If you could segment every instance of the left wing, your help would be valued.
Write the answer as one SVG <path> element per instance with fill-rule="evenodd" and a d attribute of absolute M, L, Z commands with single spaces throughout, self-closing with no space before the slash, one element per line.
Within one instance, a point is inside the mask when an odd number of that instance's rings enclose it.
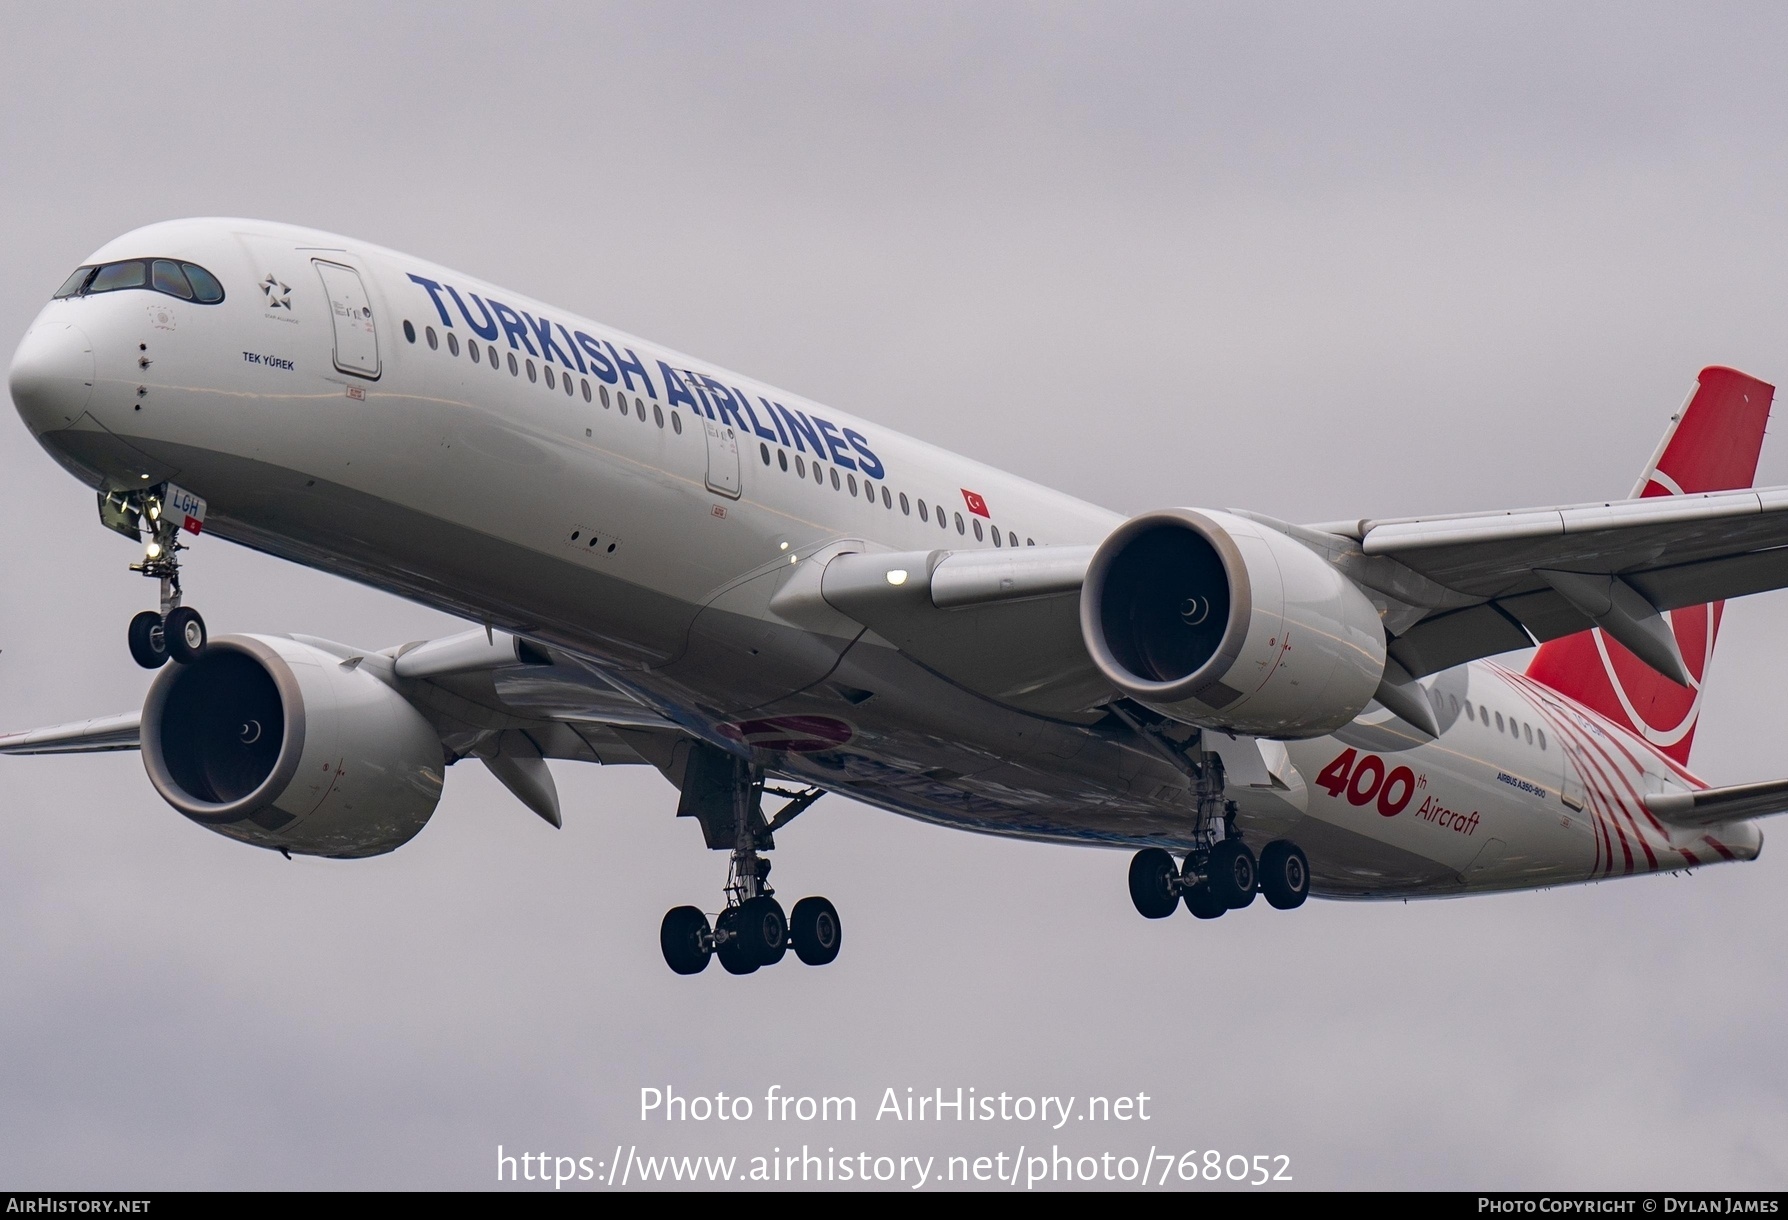
<path fill-rule="evenodd" d="M 361 664 L 371 657 L 437 730 L 448 761 L 476 756 L 523 803 L 554 826 L 561 824 L 557 792 L 545 759 L 561 759 L 611 765 L 646 763 L 639 746 L 654 754 L 659 740 L 681 734 L 679 728 L 607 682 L 602 675 L 573 656 L 547 650 L 509 634 L 476 629 L 459 634 L 373 653 L 315 637 L 293 636 L 296 641 L 345 663 Z M 129 713 L 0 736 L 0 754 L 66 754 L 140 749 L 141 712 Z"/>
<path fill-rule="evenodd" d="M 140 711 L 0 736 L 0 754 L 63 754 L 131 750 L 139 748 Z"/>

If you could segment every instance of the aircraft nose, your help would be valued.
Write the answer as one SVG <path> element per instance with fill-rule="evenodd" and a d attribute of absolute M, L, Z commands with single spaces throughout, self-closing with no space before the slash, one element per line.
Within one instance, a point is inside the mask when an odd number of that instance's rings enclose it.
<path fill-rule="evenodd" d="M 83 413 L 91 396 L 95 375 L 93 347 L 87 335 L 75 325 L 59 323 L 38 323 L 24 337 L 12 362 L 9 381 L 15 407 L 34 435 L 66 427 Z"/>

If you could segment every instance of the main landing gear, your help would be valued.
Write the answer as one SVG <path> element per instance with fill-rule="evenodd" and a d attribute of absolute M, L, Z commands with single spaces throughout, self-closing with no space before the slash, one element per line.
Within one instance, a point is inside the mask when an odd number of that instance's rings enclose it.
<path fill-rule="evenodd" d="M 803 897 L 786 915 L 769 882 L 771 863 L 759 853 L 773 849 L 772 833 L 786 825 L 825 793 L 818 789 L 792 791 L 766 786 L 760 771 L 711 747 L 697 746 L 688 759 L 679 812 L 700 818 L 710 848 L 731 845 L 725 907 L 711 924 L 702 909 L 682 905 L 667 912 L 661 924 L 660 943 L 665 962 L 676 974 L 700 974 L 715 957 L 729 974 L 744 975 L 781 961 L 792 946 L 797 959 L 811 966 L 827 965 L 837 957 L 841 944 L 841 925 L 834 905 L 823 897 Z M 764 793 L 788 798 L 788 803 L 768 822 L 760 809 Z"/>
<path fill-rule="evenodd" d="M 144 542 L 144 560 L 131 566 L 131 570 L 160 581 L 160 610 L 144 610 L 132 618 L 127 631 L 129 650 L 136 663 L 147 669 L 157 669 L 171 659 L 179 663 L 191 663 L 201 655 L 209 639 L 203 617 L 193 608 L 182 605 L 179 553 L 187 548 L 180 538 L 181 527 L 167 511 L 163 487 L 149 492 L 101 493 L 100 516 L 107 526 Z M 181 512 L 181 522 L 193 519 Z"/>
<path fill-rule="evenodd" d="M 1196 761 L 1185 752 L 1171 748 L 1165 753 L 1184 769 L 1193 782 L 1196 806 L 1193 833 L 1195 844 L 1178 865 L 1166 849 L 1144 848 L 1133 857 L 1129 871 L 1129 889 L 1135 909 L 1146 918 L 1159 919 L 1172 914 L 1182 902 L 1195 917 L 1208 920 L 1250 905 L 1258 892 L 1276 909 L 1293 909 L 1303 904 L 1309 892 L 1309 864 L 1302 850 L 1289 840 L 1276 840 L 1266 845 L 1257 858 L 1236 830 L 1236 803 L 1225 798 L 1222 759 L 1213 752 L 1197 751 Z"/>
<path fill-rule="evenodd" d="M 1131 861 L 1129 876 L 1130 893 L 1137 911 L 1147 918 L 1158 919 L 1171 915 L 1181 902 L 1198 919 L 1216 919 L 1230 910 L 1249 906 L 1258 893 L 1275 909 L 1288 910 L 1302 905 L 1309 893 L 1308 862 L 1302 850 L 1289 840 L 1276 840 L 1266 845 L 1258 859 L 1239 837 L 1224 837 L 1208 848 L 1196 848 L 1187 852 L 1181 865 L 1164 849 L 1149 848 L 1139 851 Z"/>

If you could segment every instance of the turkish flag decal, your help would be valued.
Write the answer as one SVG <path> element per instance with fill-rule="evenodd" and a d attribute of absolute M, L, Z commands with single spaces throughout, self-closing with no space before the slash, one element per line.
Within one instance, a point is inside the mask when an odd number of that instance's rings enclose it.
<path fill-rule="evenodd" d="M 963 488 L 962 493 L 969 511 L 973 514 L 986 518 L 990 518 L 990 512 L 984 499 L 980 494 Z"/>

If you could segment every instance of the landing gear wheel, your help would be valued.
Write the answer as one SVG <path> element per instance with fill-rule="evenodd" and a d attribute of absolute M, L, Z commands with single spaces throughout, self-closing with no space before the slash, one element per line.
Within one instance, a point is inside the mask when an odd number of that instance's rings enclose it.
<path fill-rule="evenodd" d="M 760 966 L 774 965 L 782 959 L 788 947 L 788 922 L 781 906 L 773 897 L 761 895 L 744 902 L 739 909 L 738 925 L 742 941 Z"/>
<path fill-rule="evenodd" d="M 1129 867 L 1129 892 L 1136 910 L 1145 918 L 1160 919 L 1170 915 L 1177 909 L 1179 898 L 1178 869 L 1169 853 L 1159 848 L 1147 848 L 1137 852 Z"/>
<path fill-rule="evenodd" d="M 1186 907 L 1196 918 L 1206 920 L 1218 918 L 1230 909 L 1227 903 L 1214 894 L 1209 884 L 1198 876 L 1197 855 L 1188 852 L 1181 874 L 1182 889 L 1181 894 Z"/>
<path fill-rule="evenodd" d="M 740 932 L 740 908 L 728 908 L 719 915 L 714 924 L 716 940 L 714 955 L 728 973 L 736 975 L 750 974 L 758 969 L 760 962 L 746 944 Z"/>
<path fill-rule="evenodd" d="M 706 914 L 692 906 L 681 906 L 668 911 L 661 924 L 661 948 L 667 965 L 678 975 L 692 975 L 704 971 L 713 953 L 710 927 Z"/>
<path fill-rule="evenodd" d="M 1254 899 L 1257 888 L 1258 869 L 1254 855 L 1240 839 L 1224 839 L 1213 848 L 1210 855 L 1208 883 L 1214 895 L 1233 909 L 1246 908 Z"/>
<path fill-rule="evenodd" d="M 1219 918 L 1229 910 L 1229 906 L 1216 896 L 1207 885 L 1200 883 L 1183 890 L 1183 898 L 1187 909 L 1197 918 L 1207 920 Z"/>
<path fill-rule="evenodd" d="M 170 611 L 166 618 L 163 630 L 168 652 L 172 659 L 180 663 L 190 663 L 198 658 L 203 651 L 208 639 L 204 621 L 197 611 L 182 605 Z"/>
<path fill-rule="evenodd" d="M 841 944 L 841 926 L 834 905 L 823 897 L 806 897 L 797 902 L 789 918 L 789 939 L 798 958 L 806 965 L 817 966 L 828 964 L 837 958 Z"/>
<path fill-rule="evenodd" d="M 1307 858 L 1300 848 L 1288 840 L 1277 840 L 1267 845 L 1262 851 L 1260 859 L 1260 888 L 1270 905 L 1279 910 L 1293 909 L 1303 904 L 1308 895 L 1310 878 Z"/>
<path fill-rule="evenodd" d="M 161 614 L 151 610 L 145 610 L 133 617 L 128 628 L 128 638 L 130 653 L 138 665 L 147 669 L 157 669 L 167 662 L 169 655 Z"/>

